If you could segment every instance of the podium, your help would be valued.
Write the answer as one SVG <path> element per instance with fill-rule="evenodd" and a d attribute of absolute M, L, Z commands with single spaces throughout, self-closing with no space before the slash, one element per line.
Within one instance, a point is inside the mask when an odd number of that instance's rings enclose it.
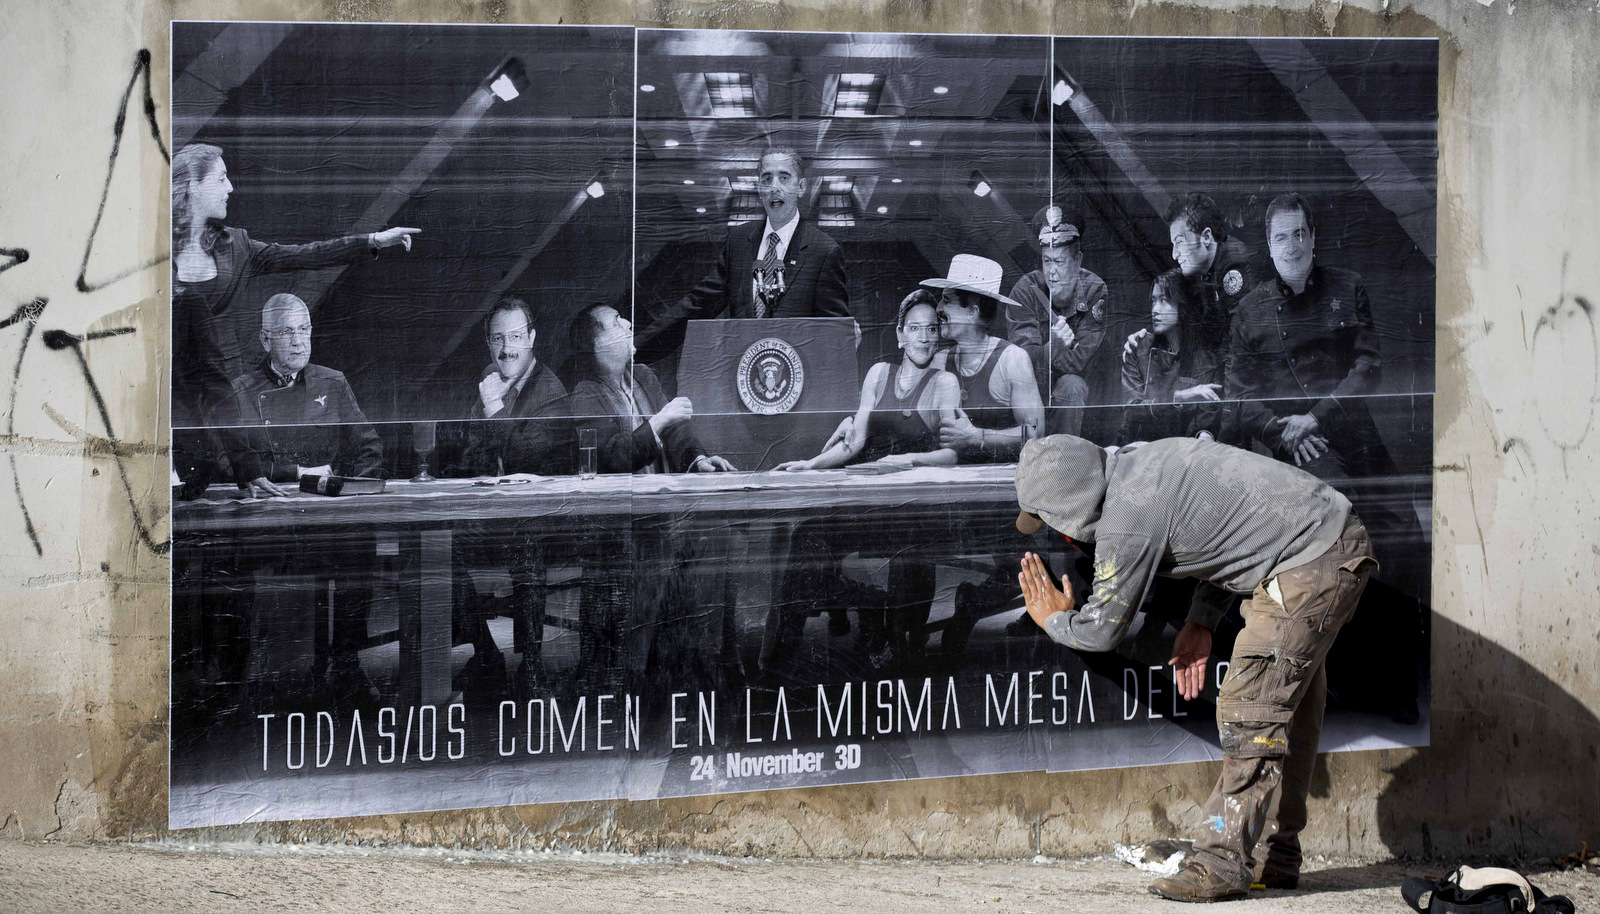
<path fill-rule="evenodd" d="M 721 455 L 741 470 L 764 470 L 784 461 L 814 457 L 843 417 L 859 406 L 860 380 L 857 370 L 855 326 L 851 318 L 755 318 L 689 321 L 678 369 L 677 393 L 692 400 L 696 433 L 708 452 Z"/>

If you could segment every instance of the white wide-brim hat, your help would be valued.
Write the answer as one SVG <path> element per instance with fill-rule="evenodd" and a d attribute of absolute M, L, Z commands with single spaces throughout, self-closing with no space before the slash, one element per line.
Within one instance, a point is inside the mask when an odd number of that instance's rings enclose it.
<path fill-rule="evenodd" d="M 952 258 L 947 277 L 927 279 L 921 282 L 921 286 L 936 289 L 954 289 L 976 293 L 992 298 L 1005 305 L 1020 305 L 1000 292 L 1003 270 L 1000 264 L 988 258 L 967 254 L 959 254 Z"/>

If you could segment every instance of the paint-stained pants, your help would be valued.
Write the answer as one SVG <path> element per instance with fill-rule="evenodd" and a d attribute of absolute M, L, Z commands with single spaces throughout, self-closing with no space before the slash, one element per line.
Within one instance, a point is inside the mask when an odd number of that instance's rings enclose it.
<path fill-rule="evenodd" d="M 1339 540 L 1321 557 L 1275 577 L 1280 604 L 1264 581 L 1241 608 L 1246 625 L 1236 641 L 1228 673 L 1219 693 L 1217 715 L 1224 757 L 1221 775 L 1205 808 L 1207 825 L 1195 847 L 1194 859 L 1242 889 L 1249 884 L 1255 859 L 1264 859 L 1275 869 L 1298 873 L 1301 862 L 1299 835 L 1307 821 L 1306 801 L 1321 731 L 1326 690 L 1325 659 L 1342 626 L 1353 616 L 1369 576 L 1377 566 L 1366 529 L 1352 513 Z"/>

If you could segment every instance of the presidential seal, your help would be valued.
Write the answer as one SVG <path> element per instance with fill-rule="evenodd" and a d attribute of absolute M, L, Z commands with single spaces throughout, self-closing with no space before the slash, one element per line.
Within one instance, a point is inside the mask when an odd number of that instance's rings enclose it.
<path fill-rule="evenodd" d="M 741 400 L 751 412 L 764 415 L 773 415 L 787 412 L 795 406 L 802 392 L 804 380 L 804 368 L 797 351 L 782 339 L 764 338 L 750 345 L 741 357 L 737 373 L 737 382 Z"/>

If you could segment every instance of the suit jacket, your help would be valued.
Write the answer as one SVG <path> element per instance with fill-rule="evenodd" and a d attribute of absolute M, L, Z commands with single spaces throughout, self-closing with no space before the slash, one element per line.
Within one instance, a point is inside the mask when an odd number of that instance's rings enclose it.
<path fill-rule="evenodd" d="M 642 422 L 634 429 L 632 417 L 618 415 L 600 380 L 589 378 L 577 383 L 571 396 L 569 410 L 575 428 L 595 428 L 597 433 L 598 461 L 600 473 L 632 473 L 640 471 L 661 459 L 669 472 L 678 473 L 688 472 L 697 459 L 706 454 L 689 422 L 679 422 L 663 431 L 659 445 L 648 422 Z M 668 400 L 654 372 L 646 366 L 635 364 L 634 379 L 642 398 L 635 404 L 640 414 L 647 418 L 660 410 Z"/>
<path fill-rule="evenodd" d="M 298 478 L 298 468 L 331 465 L 336 474 L 375 477 L 383 475 L 383 452 L 379 437 L 360 409 L 342 372 L 314 364 L 308 364 L 289 387 L 279 387 L 269 359 L 263 359 L 252 372 L 234 379 L 233 388 L 240 418 L 253 427 L 246 437 L 261 466 L 260 474 L 275 482 L 295 482 Z"/>
<path fill-rule="evenodd" d="M 753 282 L 755 264 L 764 241 L 763 234 L 766 223 L 764 219 L 731 228 L 719 253 L 715 268 L 686 295 L 651 322 L 650 326 L 636 335 L 636 345 L 643 350 L 690 319 L 731 318 L 755 318 Z M 803 217 L 783 257 L 786 290 L 768 317 L 850 317 L 846 276 L 840 245 Z"/>
<path fill-rule="evenodd" d="M 546 475 L 571 474 L 575 456 L 566 409 L 567 388 L 543 362 L 537 362 L 521 386 L 506 393 L 501 411 L 492 418 L 485 419 L 475 383 L 470 404 L 460 411 L 472 421 L 455 424 L 448 433 L 441 429 L 438 441 L 439 463 L 443 476 L 490 476 L 515 473 Z M 491 364 L 477 375 L 481 379 L 497 369 Z"/>

